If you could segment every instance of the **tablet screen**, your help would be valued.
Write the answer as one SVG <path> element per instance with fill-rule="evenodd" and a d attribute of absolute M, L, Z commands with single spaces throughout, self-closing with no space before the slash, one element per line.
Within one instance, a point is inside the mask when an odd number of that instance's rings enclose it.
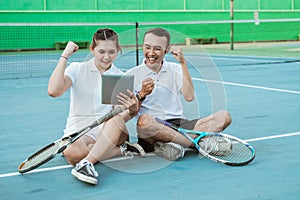
<path fill-rule="evenodd" d="M 109 104 L 116 105 L 120 104 L 117 99 L 117 96 L 120 92 L 124 94 L 129 95 L 127 91 L 127 89 L 133 91 L 134 77 L 133 75 L 119 75 L 103 74 L 102 77 L 102 100 L 102 104 Z"/>

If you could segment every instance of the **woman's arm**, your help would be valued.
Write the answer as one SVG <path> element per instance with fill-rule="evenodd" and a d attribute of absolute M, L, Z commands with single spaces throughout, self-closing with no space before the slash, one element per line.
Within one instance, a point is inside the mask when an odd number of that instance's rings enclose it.
<path fill-rule="evenodd" d="M 53 97 L 57 97 L 62 95 L 63 94 L 71 87 L 72 83 L 71 79 L 69 77 L 65 76 L 65 70 L 67 63 L 68 59 L 73 53 L 77 51 L 79 47 L 74 43 L 70 41 L 69 41 L 59 60 L 59 61 L 50 78 L 48 84 L 48 95 Z"/>

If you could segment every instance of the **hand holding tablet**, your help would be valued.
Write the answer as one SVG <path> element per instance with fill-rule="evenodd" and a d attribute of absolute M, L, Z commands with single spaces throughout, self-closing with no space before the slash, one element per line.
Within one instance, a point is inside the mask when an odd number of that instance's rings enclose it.
<path fill-rule="evenodd" d="M 128 94 L 127 90 L 133 91 L 134 77 L 133 75 L 121 75 L 103 74 L 102 77 L 102 90 L 101 94 L 102 98 L 101 103 L 103 104 L 107 104 L 118 105 L 120 104 L 118 101 L 117 96 L 119 93 Z"/>

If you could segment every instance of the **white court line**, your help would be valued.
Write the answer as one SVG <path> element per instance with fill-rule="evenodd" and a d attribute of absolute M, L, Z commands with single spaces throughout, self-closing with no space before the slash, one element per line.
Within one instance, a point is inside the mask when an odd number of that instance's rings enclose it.
<path fill-rule="evenodd" d="M 248 139 L 244 141 L 250 142 L 266 140 L 279 138 L 295 136 L 300 135 L 300 132 L 293 132 L 295 133 L 290 133 L 286 134 L 276 135 L 263 137 Z M 47 171 L 59 170 L 60 169 L 70 168 L 73 166 L 71 165 L 65 165 L 61 166 L 53 167 L 46 168 L 36 169 L 26 173 L 27 174 L 33 173 L 37 173 Z M 2 178 L 16 176 L 23 175 L 18 172 L 14 172 L 12 173 L 0 174 L 0 178 Z M 103 163 L 106 163 L 118 161 L 130 159 L 131 158 L 123 157 L 117 157 L 119 158 L 115 158 L 104 161 Z M 156 154 L 152 153 L 147 153 L 145 156 L 146 157 L 153 156 Z"/>
<path fill-rule="evenodd" d="M 46 171 L 50 171 L 62 169 L 74 167 L 71 165 L 63 165 L 61 166 L 52 167 L 37 169 L 33 170 L 26 173 L 27 174 L 33 173 L 37 173 Z M 114 158 L 101 162 L 104 163 L 108 163 L 117 161 L 128 160 L 132 158 L 126 157 L 116 157 L 118 158 Z M 0 178 L 1 178 L 14 176 L 23 175 L 18 172 L 11 172 L 13 173 L 0 174 Z M 145 156 L 146 157 L 153 156 L 156 154 L 152 153 L 147 153 Z"/>
<path fill-rule="evenodd" d="M 239 86 L 244 87 L 259 89 L 267 90 L 272 91 L 282 92 L 289 93 L 300 94 L 300 91 L 290 90 L 274 88 L 259 86 L 244 84 L 228 82 L 214 80 L 210 80 L 197 78 L 191 78 L 194 80 L 205 82 L 217 83 L 227 85 Z"/>
<path fill-rule="evenodd" d="M 234 60 L 236 61 L 255 62 L 258 64 L 262 62 L 266 62 L 271 64 L 274 62 L 283 62 L 293 60 L 298 60 L 298 58 L 292 57 L 286 57 L 282 58 L 276 57 L 268 57 L 269 58 L 265 59 L 266 57 L 264 56 L 254 56 L 238 55 L 220 54 L 205 54 L 201 56 L 203 57 L 207 57 L 211 58 L 212 62 L 214 60 L 230 60 L 230 61 Z M 187 57 L 199 57 L 199 54 L 188 54 Z M 222 66 L 232 66 L 230 65 L 219 65 Z M 243 65 L 242 63 L 241 65 Z"/>
<path fill-rule="evenodd" d="M 259 141 L 273 139 L 287 137 L 293 136 L 300 135 L 300 132 L 293 132 L 295 133 L 290 133 L 286 134 L 276 135 L 263 137 L 250 139 L 244 140 L 248 142 Z"/>
<path fill-rule="evenodd" d="M 62 166 L 52 167 L 46 168 L 36 169 L 26 173 L 26 174 L 35 173 L 46 171 L 49 171 L 61 169 L 68 168 L 72 167 L 72 165 L 64 165 Z M 18 172 L 12 172 L 14 173 L 1 174 L 0 177 L 1 178 L 13 176 L 22 175 Z"/>

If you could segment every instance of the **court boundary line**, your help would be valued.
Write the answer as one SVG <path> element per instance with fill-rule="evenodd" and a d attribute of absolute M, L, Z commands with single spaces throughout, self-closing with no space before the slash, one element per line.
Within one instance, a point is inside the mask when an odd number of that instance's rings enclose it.
<path fill-rule="evenodd" d="M 295 136 L 300 135 L 300 132 L 292 132 L 294 133 L 290 133 L 277 135 L 268 136 L 256 138 L 248 139 L 244 140 L 247 142 L 253 142 L 267 140 L 281 138 Z M 74 167 L 71 165 L 61 165 L 63 166 L 50 167 L 32 170 L 32 171 L 26 173 L 26 174 L 37 173 L 46 171 L 50 171 L 68 168 Z M 132 158 L 124 157 L 116 157 L 118 158 L 113 158 L 102 162 L 102 163 L 106 163 L 118 161 L 127 160 Z M 18 172 L 13 172 L 11 173 L 0 174 L 0 179 L 2 178 L 22 175 L 24 175 Z M 152 153 L 148 153 L 144 156 L 147 157 L 153 156 L 156 154 Z"/>
<path fill-rule="evenodd" d="M 268 136 L 256 138 L 248 139 L 244 140 L 248 142 L 260 141 L 273 139 L 280 138 L 295 136 L 300 135 L 300 132 L 293 132 L 295 133 L 290 133 L 278 135 Z"/>
<path fill-rule="evenodd" d="M 214 80 L 205 79 L 197 78 L 192 78 L 193 80 L 205 82 L 216 83 L 227 85 L 230 85 L 244 87 L 258 89 L 273 91 L 282 92 L 287 93 L 300 94 L 300 91 L 291 90 L 275 88 L 260 86 L 253 85 L 247 84 L 237 83 L 229 82 Z"/>

